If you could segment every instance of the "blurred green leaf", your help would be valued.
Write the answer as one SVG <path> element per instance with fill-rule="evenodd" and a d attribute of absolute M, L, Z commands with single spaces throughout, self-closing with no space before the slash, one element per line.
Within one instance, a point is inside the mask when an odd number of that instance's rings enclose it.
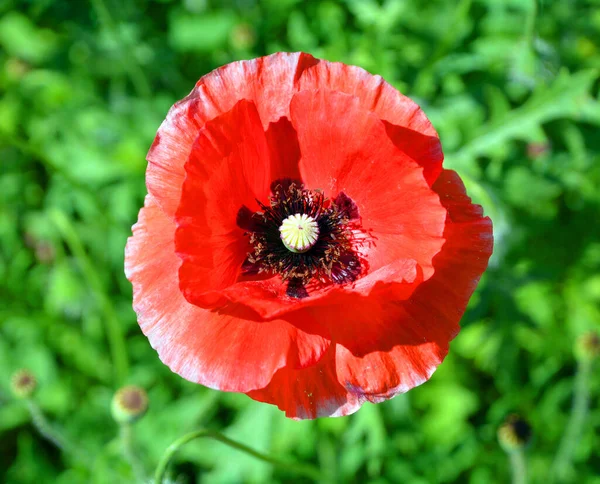
<path fill-rule="evenodd" d="M 183 12 L 176 12 L 171 16 L 169 26 L 169 37 L 170 43 L 174 49 L 184 52 L 192 51 L 201 52 L 211 52 L 212 50 L 225 47 L 228 41 L 230 33 L 236 23 L 236 19 L 232 12 L 228 11 L 222 11 L 207 14 L 195 15 L 184 14 Z"/>
<path fill-rule="evenodd" d="M 598 85 L 600 22 L 597 1 L 531 2 L 497 0 L 414 2 L 399 0 L 357 0 L 306 2 L 298 0 L 158 0 L 70 2 L 49 0 L 5 1 L 0 8 L 0 482 L 130 483 L 134 478 L 110 416 L 114 359 L 107 347 L 107 332 L 121 336 L 130 365 L 121 380 L 146 387 L 150 397 L 150 412 L 134 426 L 134 447 L 148 473 L 171 442 L 196 427 L 216 428 L 259 450 L 319 466 L 326 482 L 490 483 L 510 481 L 508 459 L 497 443 L 496 430 L 508 413 L 519 412 L 532 423 L 535 436 L 527 452 L 530 481 L 544 483 L 569 416 L 576 365 L 572 347 L 580 334 L 600 326 L 600 237 L 595 225 L 600 209 L 600 110 Z M 137 325 L 131 305 L 132 287 L 123 274 L 123 249 L 145 196 L 146 153 L 171 104 L 185 96 L 202 75 L 227 62 L 279 51 L 305 50 L 329 60 L 358 65 L 378 75 L 420 104 L 439 134 L 446 157 L 445 167 L 457 170 L 474 202 L 481 204 L 494 223 L 495 254 L 468 307 L 445 361 L 427 383 L 382 404 L 365 406 L 352 417 L 300 422 L 289 420 L 278 410 L 235 393 L 217 392 L 186 381 L 166 368 Z M 275 469 L 210 441 L 196 441 L 177 455 L 172 470 L 179 482 L 304 482 L 286 469 Z M 40 383 L 35 399 L 51 421 L 93 458 L 92 470 L 56 450 L 34 430 L 24 406 L 10 394 L 10 376 L 20 367 L 30 367 Z M 590 382 L 590 413 L 573 455 L 577 482 L 599 482 L 593 451 L 600 447 L 598 398 L 600 379 Z M 420 324 L 436 326 L 440 319 L 434 315 Z"/>
<path fill-rule="evenodd" d="M 534 128 L 549 121 L 563 117 L 577 117 L 589 98 L 589 94 L 592 83 L 597 79 L 598 75 L 596 70 L 584 71 L 572 74 L 563 69 L 552 84 L 535 92 L 522 106 L 510 112 L 504 117 L 485 125 L 474 133 L 470 140 L 458 150 L 454 156 L 461 157 L 470 157 L 482 155 L 492 148 L 511 139 L 530 140 L 529 135 Z"/>
<path fill-rule="evenodd" d="M 39 64 L 47 60 L 57 48 L 57 39 L 55 33 L 48 29 L 40 29 L 28 18 L 24 15 L 16 11 L 11 11 L 0 18 L 0 43 L 7 53 L 34 64 Z"/>

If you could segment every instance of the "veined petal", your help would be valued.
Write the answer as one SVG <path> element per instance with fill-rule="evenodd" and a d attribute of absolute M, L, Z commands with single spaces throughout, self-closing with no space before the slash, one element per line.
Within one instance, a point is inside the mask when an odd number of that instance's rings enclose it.
<path fill-rule="evenodd" d="M 247 393 L 249 397 L 255 400 L 276 405 L 280 410 L 284 411 L 287 417 L 295 419 L 312 419 L 320 417 L 329 417 L 349 415 L 357 411 L 366 400 L 357 395 L 348 392 L 338 381 L 336 372 L 335 349 L 333 345 L 328 352 L 316 365 L 303 369 L 283 368 L 277 371 L 269 384 L 264 388 Z"/>
<path fill-rule="evenodd" d="M 281 54 L 229 64 L 201 78 L 190 95 L 171 109 L 148 154 L 147 184 L 149 193 L 126 249 L 126 273 L 134 288 L 134 305 L 140 326 L 163 361 L 174 371 L 192 381 L 221 390 L 245 392 L 254 399 L 275 404 L 293 418 L 348 415 L 367 401 L 378 402 L 425 382 L 441 362 L 492 251 L 491 222 L 467 196 L 458 175 L 443 168 L 439 137 L 420 108 L 381 79 L 359 68 L 315 59 L 308 54 Z M 281 187 L 290 180 L 300 181 L 313 193 L 322 188 L 327 198 L 347 203 L 349 209 L 321 200 L 312 214 L 332 212 L 320 220 L 321 248 L 312 259 L 289 258 L 278 244 L 280 221 L 306 207 L 306 199 L 269 198 L 270 186 Z M 258 223 L 252 214 L 284 202 L 292 204 Z M 263 247 L 280 259 L 267 259 Z M 246 230 L 256 236 L 251 245 Z M 359 232 L 364 243 L 354 245 Z"/>
<path fill-rule="evenodd" d="M 289 113 L 289 101 L 296 89 L 296 85 L 304 70 L 320 62 L 307 53 L 277 53 L 266 57 L 228 64 L 202 77 L 188 96 L 173 106 L 161 126 L 147 156 L 148 164 L 146 175 L 146 182 L 149 193 L 153 195 L 161 208 L 170 216 L 174 216 L 181 196 L 181 189 L 185 176 L 184 167 L 196 138 L 206 122 L 231 110 L 236 103 L 243 99 L 255 102 L 264 128 Z"/>
<path fill-rule="evenodd" d="M 204 308 L 220 307 L 230 301 L 245 305 L 267 320 L 309 306 L 340 303 L 343 298 L 369 294 L 375 286 L 389 297 L 406 298 L 421 280 L 426 280 L 433 272 L 432 260 L 444 242 L 442 235 L 446 212 L 422 175 L 423 169 L 389 140 L 383 123 L 371 113 L 362 109 L 357 98 L 327 91 L 303 91 L 294 97 L 291 105 L 292 127 L 285 118 L 269 126 L 266 141 L 256 112 L 247 101 L 240 101 L 232 111 L 207 123 L 197 139 L 188 164 L 181 203 L 177 213 L 178 227 L 176 238 L 177 251 L 183 261 L 180 272 L 181 288 L 187 300 Z M 331 198 L 342 191 L 357 203 L 364 228 L 369 232 L 369 239 L 362 251 L 368 266 L 368 272 L 353 285 L 343 286 L 312 287 L 308 298 L 300 300 L 288 297 L 279 277 L 249 279 L 241 274 L 241 267 L 249 250 L 248 239 L 236 222 L 236 215 L 241 207 L 251 207 L 250 212 L 257 210 L 255 199 L 265 200 L 269 178 L 262 177 L 259 182 L 251 178 L 252 169 L 264 174 L 270 174 L 269 159 L 278 156 L 278 176 L 292 178 L 297 171 L 299 154 L 302 180 L 309 186 L 324 189 Z M 354 136 L 358 131 L 365 136 Z"/>
<path fill-rule="evenodd" d="M 361 68 L 340 63 L 323 61 L 310 67 L 303 72 L 298 84 L 298 90 L 329 90 L 351 95 L 358 98 L 362 108 L 372 112 L 380 119 L 384 121 L 390 138 L 399 149 L 423 167 L 423 175 L 430 186 L 437 179 L 442 169 L 443 155 L 438 135 L 423 111 L 415 102 L 402 94 L 378 75 L 373 75 Z"/>
<path fill-rule="evenodd" d="M 230 305 L 218 311 L 206 310 L 188 303 L 180 292 L 177 274 L 179 260 L 175 253 L 174 239 L 175 223 L 160 208 L 152 196 L 148 195 L 126 249 L 126 274 L 134 289 L 134 307 L 142 330 L 165 364 L 186 379 L 215 389 L 245 392 L 267 385 L 274 373 L 281 367 L 302 368 L 316 363 L 329 347 L 329 340 L 323 328 L 310 319 L 293 317 L 265 322 L 258 320 L 255 314 L 238 305 Z"/>
<path fill-rule="evenodd" d="M 434 260 L 435 274 L 418 287 L 406 301 L 392 301 L 381 298 L 363 298 L 342 306 L 330 306 L 312 309 L 329 329 L 335 343 L 317 365 L 299 370 L 284 368 L 277 371 L 268 385 L 264 388 L 247 393 L 251 398 L 276 405 L 291 418 L 310 418 L 346 415 L 355 411 L 366 401 L 377 403 L 409 390 L 429 379 L 447 353 L 449 343 L 458 332 L 460 319 L 492 252 L 492 226 L 489 218 L 484 218 L 480 206 L 472 204 L 458 176 L 452 171 L 444 170 L 433 186 L 448 212 L 444 235 L 447 242 Z"/>
<path fill-rule="evenodd" d="M 440 203 L 438 195 L 429 187 L 423 176 L 423 168 L 394 145 L 387 135 L 384 124 L 371 112 L 364 109 L 359 98 L 330 91 L 300 91 L 292 100 L 290 111 L 292 122 L 298 134 L 301 155 L 300 168 L 303 180 L 309 187 L 322 189 L 332 198 L 342 191 L 358 205 L 363 228 L 371 234 L 371 246 L 365 250 L 370 270 L 374 271 L 397 260 L 414 259 L 420 267 L 426 281 L 433 273 L 432 260 L 444 242 L 443 234 L 446 211 Z"/>
<path fill-rule="evenodd" d="M 459 331 L 459 322 L 481 275 L 485 270 L 493 249 L 492 226 L 490 219 L 483 217 L 481 207 L 473 204 L 465 192 L 464 186 L 454 171 L 444 170 L 433 185 L 448 213 L 444 235 L 446 243 L 434 260 L 435 273 L 430 279 L 421 283 L 408 300 L 399 302 L 380 302 L 372 301 L 360 307 L 347 309 L 357 323 L 348 322 L 338 327 L 342 330 L 331 334 L 333 339 L 339 343 L 336 358 L 339 379 L 344 386 L 362 394 L 371 401 L 390 398 L 398 393 L 404 392 L 428 379 L 447 354 L 449 343 Z M 365 317 L 360 319 L 361 310 Z"/>
<path fill-rule="evenodd" d="M 177 230 L 175 236 L 176 251 L 182 260 L 180 272 L 180 288 L 188 301 L 204 307 L 216 307 L 226 303 L 220 292 L 236 282 L 249 249 L 248 238 L 236 222 L 237 215 L 241 207 L 250 207 L 254 211 L 258 210 L 257 200 L 265 200 L 269 194 L 270 178 L 269 149 L 258 113 L 253 103 L 243 100 L 236 104 L 232 110 L 208 122 L 201 131 L 192 149 L 186 168 L 187 175 L 183 185 L 181 201 L 176 213 Z"/>

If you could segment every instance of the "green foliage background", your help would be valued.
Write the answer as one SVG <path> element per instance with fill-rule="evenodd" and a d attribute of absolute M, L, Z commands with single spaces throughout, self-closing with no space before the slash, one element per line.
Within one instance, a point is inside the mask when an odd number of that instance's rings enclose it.
<path fill-rule="evenodd" d="M 509 413 L 518 412 L 532 424 L 534 437 L 527 451 L 530 482 L 549 482 L 551 465 L 568 424 L 577 365 L 572 346 L 581 333 L 600 326 L 600 104 L 598 99 L 600 4 L 598 0 L 533 1 L 521 0 L 353 0 L 337 1 L 264 0 L 2 0 L 0 12 L 0 481 L 11 483 L 133 483 L 133 472 L 121 454 L 117 425 L 110 418 L 110 399 L 118 383 L 108 342 L 111 332 L 125 336 L 128 364 L 124 380 L 147 388 L 151 410 L 135 427 L 135 447 L 149 474 L 164 450 L 176 437 L 201 426 L 218 429 L 253 448 L 319 466 L 325 482 L 488 483 L 510 481 L 508 458 L 497 443 L 496 430 Z M 459 171 L 473 197 L 494 220 L 496 247 L 489 269 L 472 300 L 447 359 L 427 384 L 380 405 L 367 405 L 352 417 L 300 422 L 288 420 L 276 408 L 251 401 L 244 395 L 220 393 L 184 381 L 163 366 L 138 328 L 131 306 L 131 288 L 123 274 L 123 249 L 144 197 L 145 154 L 170 105 L 187 94 L 199 77 L 222 64 L 282 50 L 305 50 L 321 58 L 359 65 L 382 76 L 421 105 L 441 135 L 447 166 Z M 189 444 L 177 456 L 173 474 L 185 483 L 304 482 L 286 469 L 276 468 L 206 439 Z M 90 457 L 90 466 L 58 451 L 35 431 L 25 405 L 10 395 L 10 376 L 20 367 L 30 368 L 40 381 L 35 400 L 55 426 Z M 591 408 L 582 431 L 572 443 L 573 467 L 567 466 L 564 482 L 600 483 L 600 413 L 599 406 L 600 378 L 590 379 Z"/>

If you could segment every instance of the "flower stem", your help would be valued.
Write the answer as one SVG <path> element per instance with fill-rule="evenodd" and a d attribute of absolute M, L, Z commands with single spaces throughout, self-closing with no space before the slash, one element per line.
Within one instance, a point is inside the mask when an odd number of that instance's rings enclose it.
<path fill-rule="evenodd" d="M 170 461 L 179 448 L 194 439 L 207 437 L 216 440 L 236 449 L 246 453 L 258 459 L 276 466 L 281 467 L 314 480 L 319 480 L 321 477 L 319 470 L 312 466 L 285 461 L 283 461 L 257 451 L 245 445 L 230 439 L 221 433 L 211 430 L 201 429 L 187 434 L 174 441 L 166 450 L 161 458 L 155 472 L 154 484 L 162 484 L 164 479 L 167 468 Z"/>
<path fill-rule="evenodd" d="M 572 468 L 572 459 L 581 435 L 589 409 L 590 394 L 589 391 L 589 382 L 592 370 L 592 361 L 583 359 L 579 362 L 577 372 L 575 378 L 575 385 L 573 401 L 571 413 L 564 433 L 560 442 L 558 450 L 550 471 L 550 482 L 566 480 Z"/>
<path fill-rule="evenodd" d="M 47 440 L 63 451 L 70 450 L 70 447 L 62 435 L 57 430 L 52 427 L 38 405 L 33 400 L 29 399 L 25 401 L 30 414 L 33 425 L 39 433 L 41 435 Z"/>
<path fill-rule="evenodd" d="M 80 238 L 72 224 L 62 211 L 53 208 L 50 212 L 50 216 L 72 253 L 76 258 L 89 285 L 98 301 L 101 310 L 104 314 L 105 329 L 114 369 L 116 386 L 122 385 L 125 380 L 128 370 L 128 359 L 124 337 L 117 316 L 110 300 L 106 294 L 98 274 L 86 253 Z"/>
<path fill-rule="evenodd" d="M 69 455 L 76 459 L 88 469 L 92 469 L 91 461 L 88 454 L 76 447 L 70 442 L 54 427 L 50 423 L 36 402 L 28 398 L 25 402 L 31 417 L 32 423 L 35 428 L 41 436 L 54 445 L 64 453 Z"/>
<path fill-rule="evenodd" d="M 119 433 L 125 459 L 127 460 L 131 467 L 137 482 L 143 483 L 146 482 L 146 475 L 143 467 L 134 450 L 133 441 L 133 433 L 132 424 L 124 423 L 120 425 Z"/>
<path fill-rule="evenodd" d="M 512 475 L 512 484 L 526 484 L 527 482 L 526 460 L 524 450 L 523 448 L 519 448 L 509 452 L 509 456 Z"/>
<path fill-rule="evenodd" d="M 529 10 L 527 13 L 525 27 L 525 35 L 528 45 L 532 49 L 534 49 L 535 31 L 537 15 L 538 12 L 537 3 L 538 0 L 530 0 L 530 5 Z"/>

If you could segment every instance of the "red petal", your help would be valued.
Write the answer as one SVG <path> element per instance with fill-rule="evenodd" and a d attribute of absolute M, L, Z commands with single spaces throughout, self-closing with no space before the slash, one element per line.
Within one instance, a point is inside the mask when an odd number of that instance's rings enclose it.
<path fill-rule="evenodd" d="M 229 301 L 248 306 L 263 318 L 268 319 L 279 317 L 292 312 L 312 307 L 333 306 L 346 304 L 356 300 L 358 296 L 391 297 L 398 299 L 407 299 L 422 280 L 422 272 L 418 268 L 414 260 L 403 259 L 395 261 L 368 274 L 352 284 L 345 286 L 334 285 L 308 287 L 309 297 L 301 299 L 290 298 L 286 294 L 286 286 L 277 276 L 263 281 L 252 281 L 239 283 L 221 292 Z M 388 282 L 394 280 L 394 285 Z"/>
<path fill-rule="evenodd" d="M 340 343 L 337 353 L 338 378 L 348 388 L 352 387 L 369 398 L 384 399 L 405 391 L 427 380 L 447 353 L 449 341 L 459 332 L 459 322 L 481 275 L 485 271 L 493 246 L 492 225 L 489 218 L 483 218 L 481 206 L 472 204 L 458 175 L 451 170 L 444 170 L 433 186 L 448 212 L 446 228 L 444 232 L 446 242 L 442 250 L 434 259 L 435 273 L 431 278 L 420 285 L 408 300 L 396 304 L 384 303 L 379 309 L 375 303 L 348 309 L 353 319 L 338 326 L 342 331 L 332 332 L 333 340 Z M 368 319 L 369 325 L 360 324 L 361 319 Z M 360 319 L 360 310 L 365 315 Z"/>
<path fill-rule="evenodd" d="M 373 247 L 366 251 L 370 269 L 374 271 L 396 260 L 413 259 L 421 267 L 425 280 L 433 274 L 432 259 L 439 251 L 444 241 L 442 236 L 446 211 L 440 204 L 438 195 L 433 192 L 423 177 L 423 169 L 390 141 L 383 123 L 372 113 L 364 109 L 359 98 L 328 91 L 302 91 L 294 96 L 290 108 L 290 115 L 297 132 L 302 157 L 300 167 L 303 181 L 312 189 L 321 188 L 329 197 L 334 197 L 340 192 L 344 192 L 358 205 L 363 227 L 374 235 Z"/>
<path fill-rule="evenodd" d="M 373 302 L 360 308 L 349 308 L 354 318 L 361 320 L 357 316 L 361 310 L 369 320 L 368 326 L 348 322 L 339 326 L 344 331 L 332 333 L 335 341 L 340 343 L 337 353 L 338 378 L 348 388 L 353 387 L 370 399 L 385 399 L 410 389 L 428 379 L 447 353 L 449 343 L 459 330 L 459 322 L 492 252 L 492 225 L 490 219 L 482 217 L 481 207 L 472 204 L 459 177 L 452 171 L 444 170 L 433 186 L 448 212 L 446 228 L 444 232 L 446 243 L 434 260 L 435 273 L 431 278 L 420 285 L 408 300 L 395 304 L 383 303 L 379 309 Z"/>
<path fill-rule="evenodd" d="M 430 278 L 433 271 L 432 260 L 444 242 L 442 235 L 446 211 L 421 174 L 423 169 L 394 145 L 387 136 L 384 124 L 372 114 L 362 109 L 357 98 L 342 94 L 323 91 L 304 91 L 294 96 L 290 109 L 302 156 L 300 167 L 303 181 L 311 188 L 324 188 L 331 198 L 343 191 L 358 205 L 364 228 L 370 231 L 373 240 L 363 253 L 369 264 L 369 273 L 353 285 L 310 289 L 308 298 L 298 300 L 286 296 L 284 286 L 278 277 L 262 280 L 247 280 L 238 276 L 247 251 L 243 243 L 235 242 L 244 238 L 234 222 L 236 210 L 244 204 L 254 203 L 241 190 L 240 199 L 232 197 L 235 203 L 222 202 L 226 196 L 216 190 L 238 185 L 220 180 L 212 195 L 213 201 L 202 195 L 203 181 L 209 179 L 209 174 L 190 173 L 182 199 L 182 207 L 191 222 L 185 227 L 181 225 L 176 237 L 178 252 L 184 261 L 180 274 L 183 290 L 188 301 L 203 307 L 215 307 L 225 303 L 225 299 L 246 305 L 264 318 L 273 318 L 309 306 L 341 303 L 344 298 L 371 294 L 374 289 L 396 299 L 408 297 L 420 281 Z M 294 130 L 281 121 L 277 125 L 284 137 L 270 135 L 271 142 L 277 139 L 280 159 L 290 159 L 290 163 L 280 161 L 276 166 L 295 168 L 298 152 L 293 136 Z M 264 144 L 259 132 L 255 132 L 257 151 L 264 152 Z M 209 225 L 204 212 L 220 214 Z M 210 163 L 189 161 L 198 169 Z M 198 150 L 205 157 L 206 147 Z M 211 230 L 220 237 L 211 236 Z"/>
<path fill-rule="evenodd" d="M 316 365 L 299 370 L 284 368 L 277 371 L 269 385 L 262 389 L 246 393 L 252 398 L 259 401 L 276 405 L 285 412 L 287 417 L 295 419 L 313 419 L 319 417 L 348 415 L 357 411 L 365 400 L 354 394 L 348 392 L 337 380 L 335 361 L 335 350 L 333 345 L 329 351 Z"/>
<path fill-rule="evenodd" d="M 303 72 L 298 85 L 298 90 L 307 90 L 324 89 L 349 94 L 358 98 L 363 109 L 371 111 L 379 118 L 387 122 L 388 134 L 396 146 L 420 164 L 424 169 L 424 177 L 431 186 L 441 172 L 443 157 L 438 135 L 424 113 L 414 101 L 403 95 L 377 75 L 373 75 L 358 67 L 322 61 Z"/>
<path fill-rule="evenodd" d="M 312 310 L 317 318 L 335 331 L 336 345 L 314 366 L 300 370 L 280 369 L 266 388 L 248 393 L 251 398 L 276 405 L 292 418 L 314 418 L 322 416 L 339 416 L 353 413 L 366 401 L 379 402 L 406 391 L 426 381 L 441 362 L 447 352 L 448 344 L 454 333 L 449 333 L 445 327 L 411 320 L 402 306 L 371 297 L 358 299 L 344 306 L 328 306 Z"/>
<path fill-rule="evenodd" d="M 482 273 L 486 269 L 493 245 L 491 220 L 483 218 L 481 208 L 471 203 L 458 176 L 452 171 L 444 170 L 434 185 L 444 206 L 448 210 L 447 225 L 444 234 L 447 240 L 442 250 L 434 259 L 435 273 L 429 280 L 421 284 L 407 301 L 394 302 L 381 298 L 362 298 L 344 306 L 313 309 L 318 318 L 332 330 L 332 336 L 336 344 L 315 366 L 299 370 L 283 368 L 276 372 L 271 382 L 265 388 L 248 393 L 251 398 L 276 405 L 292 418 L 309 418 L 344 415 L 354 412 L 366 401 L 379 402 L 416 386 L 428 379 L 447 353 L 449 343 L 459 330 L 459 321 Z"/>
<path fill-rule="evenodd" d="M 418 288 L 411 299 L 414 303 L 410 312 L 416 318 L 418 311 L 428 305 L 430 310 L 443 321 L 454 322 L 458 332 L 458 323 L 475 288 L 481 275 L 487 267 L 493 248 L 492 221 L 487 217 L 483 217 L 482 207 L 471 203 L 460 178 L 453 170 L 444 170 L 432 188 L 440 195 L 441 202 L 448 211 L 444 236 L 447 241 L 442 250 L 434 260 L 435 276 Z"/>
<path fill-rule="evenodd" d="M 392 397 L 398 393 L 405 392 L 427 380 L 442 361 L 448 350 L 448 344 L 459 329 L 447 321 L 438 321 L 429 313 L 427 308 L 415 318 L 411 313 L 412 298 L 407 302 L 398 303 L 378 301 L 371 298 L 363 304 L 345 307 L 344 323 L 335 334 L 338 343 L 336 354 L 337 376 L 343 386 L 353 393 L 373 402 L 381 401 Z"/>
<path fill-rule="evenodd" d="M 254 104 L 244 100 L 236 104 L 231 111 L 208 122 L 201 131 L 192 149 L 189 161 L 185 167 L 187 174 L 183 187 L 180 205 L 176 213 L 177 231 L 175 237 L 176 250 L 183 262 L 180 271 L 180 285 L 184 295 L 189 302 L 206 307 L 215 307 L 225 303 L 219 291 L 235 283 L 241 271 L 241 267 L 250 249 L 248 238 L 235 221 L 241 207 L 248 207 L 254 211 L 259 209 L 256 200 L 266 200 L 269 193 L 270 179 L 269 150 L 263 129 Z"/>
<path fill-rule="evenodd" d="M 266 386 L 276 371 L 284 366 L 296 368 L 315 364 L 327 350 L 330 342 L 318 325 L 309 320 L 295 317 L 267 322 L 254 321 L 254 314 L 238 306 L 230 305 L 220 311 L 209 311 L 188 303 L 179 291 L 177 274 L 179 260 L 175 254 L 174 239 L 175 223 L 158 206 L 149 194 L 126 248 L 126 274 L 134 289 L 134 307 L 142 330 L 165 364 L 186 379 L 217 389 L 245 392 Z"/>
<path fill-rule="evenodd" d="M 442 171 L 443 154 L 440 141 L 437 135 L 433 136 L 423 134 L 405 127 L 394 124 L 384 121 L 387 133 L 394 145 L 418 163 L 423 169 L 423 175 L 430 187 L 434 183 Z"/>
<path fill-rule="evenodd" d="M 148 190 L 155 198 L 161 207 L 169 216 L 173 216 L 179 203 L 184 177 L 184 166 L 199 131 L 206 122 L 232 109 L 235 104 L 242 99 L 254 101 L 258 107 L 259 114 L 265 130 L 269 123 L 277 121 L 280 117 L 288 115 L 289 103 L 299 77 L 305 69 L 320 62 L 309 55 L 302 53 L 278 53 L 266 57 L 228 64 L 202 77 L 187 97 L 173 106 L 161 126 L 147 156 L 149 162 L 146 179 Z"/>
<path fill-rule="evenodd" d="M 367 295 L 376 284 L 395 282 L 394 297 L 407 297 L 419 281 L 430 276 L 433 270 L 431 260 L 443 243 L 442 233 L 445 214 L 437 196 L 424 181 L 421 168 L 392 144 L 386 135 L 384 124 L 373 115 L 360 109 L 357 99 L 343 94 L 306 91 L 295 96 L 291 107 L 303 154 L 302 164 L 303 178 L 310 187 L 320 188 L 334 176 L 332 195 L 343 191 L 355 200 L 363 217 L 363 226 L 373 234 L 372 246 L 365 250 L 371 272 L 353 286 L 311 290 L 309 298 L 298 300 L 286 296 L 284 284 L 277 278 L 249 281 L 239 275 L 249 249 L 248 240 L 236 222 L 236 215 L 243 205 L 257 210 L 255 199 L 266 200 L 269 182 L 268 158 L 276 157 L 277 177 L 297 177 L 299 148 L 294 129 L 285 118 L 270 125 L 267 132 L 268 146 L 253 104 L 242 100 L 231 111 L 208 122 L 198 137 L 186 166 L 187 175 L 177 216 L 176 248 L 183 261 L 180 271 L 180 286 L 187 300 L 204 308 L 220 307 L 228 300 L 246 305 L 264 318 L 278 317 L 290 311 L 317 304 L 332 304 L 347 293 Z M 318 117 L 327 112 L 340 122 L 332 123 Z M 364 137 L 353 136 L 352 129 L 364 133 Z M 392 174 L 386 176 L 382 166 Z"/>
<path fill-rule="evenodd" d="M 270 124 L 266 132 L 266 136 L 270 151 L 271 169 L 271 181 L 275 181 L 284 179 L 301 180 L 298 164 L 300 159 L 300 150 L 296 133 L 291 123 L 288 118 L 282 117 L 276 122 Z"/>

